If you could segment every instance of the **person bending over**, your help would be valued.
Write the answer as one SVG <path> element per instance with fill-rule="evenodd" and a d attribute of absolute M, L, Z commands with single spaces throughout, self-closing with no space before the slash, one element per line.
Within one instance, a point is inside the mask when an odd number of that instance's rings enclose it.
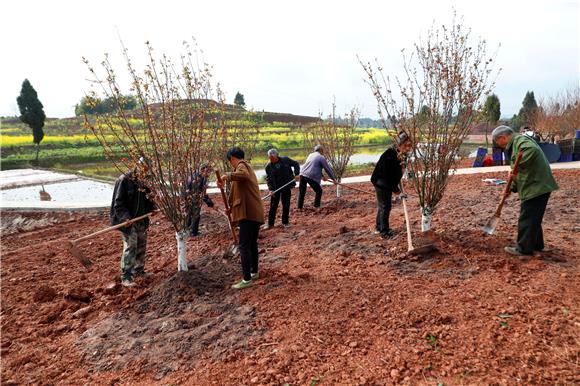
<path fill-rule="evenodd" d="M 322 194 L 323 192 L 320 184 L 322 179 L 326 180 L 328 179 L 323 177 L 322 170 L 326 171 L 330 179 L 336 180 L 333 170 L 324 156 L 324 147 L 321 145 L 317 145 L 312 153 L 307 158 L 300 173 L 299 191 L 298 200 L 298 210 L 303 208 L 307 185 L 308 185 L 315 191 L 314 207 L 320 207 Z"/>

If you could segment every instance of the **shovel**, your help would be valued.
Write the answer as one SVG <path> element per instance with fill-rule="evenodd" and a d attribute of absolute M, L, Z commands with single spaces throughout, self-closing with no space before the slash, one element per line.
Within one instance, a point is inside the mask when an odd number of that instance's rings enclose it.
<path fill-rule="evenodd" d="M 504 193 L 498 206 L 494 214 L 487 222 L 483 227 L 483 231 L 489 235 L 493 234 L 496 228 L 499 223 L 501 212 L 505 202 L 510 193 L 511 187 L 513 181 L 517 175 L 520 161 L 523 155 L 523 151 L 520 151 L 517 156 L 513 169 L 510 173 L 505 189 Z"/>
<path fill-rule="evenodd" d="M 149 216 L 155 212 L 151 212 L 144 215 L 134 218 L 122 223 L 112 226 L 82 237 L 74 240 L 69 240 L 69 248 L 72 255 L 82 264 L 86 267 L 92 266 L 92 261 L 84 255 L 78 246 L 79 243 L 83 241 L 104 233 L 124 227 Z"/>
<path fill-rule="evenodd" d="M 227 198 L 223 189 L 223 188 L 219 186 L 223 183 L 220 172 L 217 170 L 215 171 L 217 180 L 220 184 L 218 184 L 224 204 L 226 211 L 226 213 L 221 212 L 227 217 L 229 227 L 232 233 L 232 236 L 234 243 L 230 245 L 224 255 L 227 256 L 234 256 L 238 251 L 238 241 L 236 233 L 234 228 L 232 225 L 232 220 L 231 216 L 230 209 Z"/>
<path fill-rule="evenodd" d="M 44 186 L 45 185 L 41 185 L 42 189 L 43 190 L 39 191 L 40 196 L 40 200 L 43 201 L 51 201 L 51 195 L 47 192 L 45 191 Z"/>
<path fill-rule="evenodd" d="M 402 183 L 400 186 L 401 194 L 401 198 L 403 205 L 406 227 L 408 247 L 408 253 L 413 255 L 417 255 L 429 253 L 436 248 L 433 244 L 426 244 L 422 246 L 415 248 L 412 242 L 412 236 L 410 226 L 410 222 L 406 203 L 407 197 L 404 193 Z"/>

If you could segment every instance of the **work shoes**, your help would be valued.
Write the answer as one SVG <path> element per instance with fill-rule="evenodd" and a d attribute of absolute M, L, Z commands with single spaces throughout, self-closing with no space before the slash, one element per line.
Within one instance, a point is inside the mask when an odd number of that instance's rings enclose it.
<path fill-rule="evenodd" d="M 386 231 L 381 233 L 381 238 L 384 239 L 389 239 L 395 236 L 395 233 L 390 229 L 389 229 Z"/>
<path fill-rule="evenodd" d="M 261 226 L 262 231 L 263 230 L 267 230 L 272 228 L 274 226 L 272 226 L 268 224 L 265 224 Z"/>
<path fill-rule="evenodd" d="M 289 228 L 290 226 L 290 224 L 282 224 L 284 228 Z"/>
<path fill-rule="evenodd" d="M 121 280 L 121 284 L 125 287 L 132 287 L 136 286 L 136 285 L 131 275 L 123 275 Z"/>
<path fill-rule="evenodd" d="M 137 276 L 143 277 L 146 278 L 151 277 L 153 274 L 149 272 L 147 272 L 143 270 L 138 270 L 133 273 Z"/>
<path fill-rule="evenodd" d="M 512 255 L 517 256 L 524 256 L 524 254 L 519 251 L 517 247 L 512 247 L 506 246 L 504 249 L 504 251 Z"/>
<path fill-rule="evenodd" d="M 257 273 L 251 273 L 251 279 L 254 280 L 259 279 L 259 272 L 255 272 Z"/>
<path fill-rule="evenodd" d="M 246 281 L 242 279 L 241 281 L 233 285 L 232 286 L 233 289 L 243 289 L 252 286 L 252 280 Z"/>

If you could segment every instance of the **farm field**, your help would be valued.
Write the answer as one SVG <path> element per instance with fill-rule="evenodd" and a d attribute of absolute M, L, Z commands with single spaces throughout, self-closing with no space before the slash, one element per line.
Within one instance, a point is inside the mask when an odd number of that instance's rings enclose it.
<path fill-rule="evenodd" d="M 116 177 L 118 173 L 111 164 L 105 159 L 102 148 L 93 133 L 83 129 L 81 118 L 70 118 L 72 119 L 52 120 L 48 121 L 45 131 L 45 136 L 40 147 L 40 162 L 38 166 L 82 173 L 89 176 L 109 178 Z M 29 128 L 12 119 L 0 127 L 1 166 L 3 170 L 14 168 L 29 167 L 36 151 Z M 303 135 L 298 128 L 279 122 L 272 125 L 260 128 L 256 149 L 257 153 L 255 162 L 260 165 L 265 164 L 267 159 L 265 152 L 273 147 L 283 150 L 292 150 L 292 155 L 297 157 L 298 161 L 303 161 L 308 153 L 304 148 L 305 140 Z M 364 129 L 357 129 L 356 146 L 360 148 L 367 147 L 384 147 L 390 143 L 389 135 L 385 130 L 374 128 Z"/>
<path fill-rule="evenodd" d="M 1 152 L 0 165 L 2 170 L 30 167 L 40 167 L 81 174 L 90 177 L 112 181 L 119 175 L 119 171 L 105 157 L 101 146 L 93 133 L 84 129 L 80 118 L 66 118 L 68 119 L 49 120 L 45 129 L 46 133 L 40 147 L 39 165 L 31 165 L 36 151 L 29 128 L 14 119 L 10 119 L 0 127 L 0 144 Z M 296 127 L 289 127 L 280 122 L 261 128 L 255 154 L 251 160 L 257 169 L 262 169 L 267 162 L 266 151 L 273 147 L 300 162 L 304 162 L 310 150 L 304 148 L 305 142 L 303 134 Z M 370 172 L 376 159 L 390 143 L 389 133 L 385 129 L 373 128 L 358 128 L 355 153 L 358 157 L 354 158 L 347 171 L 347 176 Z M 464 145 L 464 155 L 466 156 L 478 146 L 485 143 L 484 136 L 474 136 L 468 138 Z"/>

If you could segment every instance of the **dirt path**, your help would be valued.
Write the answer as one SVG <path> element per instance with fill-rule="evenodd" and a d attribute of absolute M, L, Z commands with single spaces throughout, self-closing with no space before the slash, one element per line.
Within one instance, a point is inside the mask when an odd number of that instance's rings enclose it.
<path fill-rule="evenodd" d="M 554 173 L 561 187 L 551 198 L 545 220 L 546 241 L 555 251 L 539 256 L 520 259 L 504 255 L 502 247 L 513 241 L 519 202 L 511 198 L 496 236 L 484 236 L 479 229 L 499 196 L 501 187 L 482 187 L 481 180 L 486 175 L 454 177 L 433 221 L 439 253 L 419 258 L 407 258 L 402 208 L 395 205 L 391 218 L 398 235 L 386 242 L 372 234 L 375 214 L 373 197 L 345 190 L 343 199 L 333 199 L 331 189 L 325 189 L 323 209 L 291 213 L 291 229 L 276 228 L 261 233 L 261 277 L 253 288 L 236 293 L 228 288 L 239 276 L 239 262 L 221 258 L 229 235 L 223 219 L 211 213 L 203 214 L 201 238 L 188 241 L 191 271 L 177 275 L 175 241 L 170 225 L 161 219 L 151 226 L 147 268 L 155 275 L 140 282 L 138 289 L 122 289 L 116 284 L 121 238 L 114 233 L 83 244 L 83 248 L 96 264 L 87 271 L 67 253 L 65 240 L 92 232 L 107 223 L 106 213 L 2 213 L 1 275 L 2 289 L 1 329 L 2 384 L 283 384 L 297 385 L 378 384 L 573 384 L 580 380 L 580 275 L 578 270 L 580 171 L 558 171 Z M 411 211 L 415 229 L 419 227 L 418 210 Z"/>

